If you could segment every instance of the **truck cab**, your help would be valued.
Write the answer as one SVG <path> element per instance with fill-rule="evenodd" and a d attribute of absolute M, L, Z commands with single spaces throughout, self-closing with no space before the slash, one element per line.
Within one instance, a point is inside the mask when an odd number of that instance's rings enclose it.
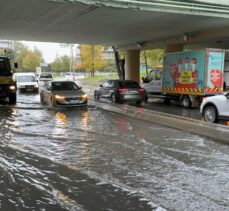
<path fill-rule="evenodd" d="M 150 71 L 146 77 L 144 78 L 142 78 L 142 86 L 146 91 L 148 96 L 153 95 L 161 95 L 162 91 L 161 89 L 161 85 L 162 81 L 161 82 L 162 76 L 162 69 L 158 68 L 157 68 L 150 70 Z"/>
<path fill-rule="evenodd" d="M 6 57 L 0 56 L 0 98 L 8 98 L 10 104 L 15 104 L 16 102 L 16 84 L 13 79 L 13 71 L 11 68 L 10 62 L 8 57 Z M 17 65 L 15 62 L 15 67 L 16 69 Z"/>

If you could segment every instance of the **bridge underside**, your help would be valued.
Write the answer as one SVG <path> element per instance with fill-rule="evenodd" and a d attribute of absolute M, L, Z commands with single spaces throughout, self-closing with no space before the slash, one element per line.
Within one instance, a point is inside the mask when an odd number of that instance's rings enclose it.
<path fill-rule="evenodd" d="M 176 3 L 182 1 L 174 1 L 170 0 L 166 1 L 172 4 L 169 6 L 155 4 L 160 0 L 144 1 L 121 1 L 115 0 L 111 1 L 61 0 L 57 1 L 51 0 L 0 0 L 1 9 L 0 18 L 0 39 L 59 42 L 74 43 L 87 43 L 113 45 L 129 49 L 134 49 L 140 46 L 149 47 L 162 47 L 168 43 L 182 43 L 187 44 L 192 43 L 196 43 L 208 40 L 212 43 L 216 43 L 223 40 L 226 41 L 229 36 L 229 13 L 227 9 L 228 6 L 222 7 L 223 6 L 206 5 L 207 9 L 203 9 L 200 4 L 188 4 L 183 5 Z M 127 2 L 125 4 L 119 2 Z M 130 2 L 138 2 L 134 4 Z"/>

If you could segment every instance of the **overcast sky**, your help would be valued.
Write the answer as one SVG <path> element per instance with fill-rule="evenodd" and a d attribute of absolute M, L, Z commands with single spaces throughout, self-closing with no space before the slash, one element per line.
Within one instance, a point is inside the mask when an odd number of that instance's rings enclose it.
<path fill-rule="evenodd" d="M 66 55 L 70 56 L 70 47 L 61 47 L 60 43 L 56 43 L 40 42 L 33 42 L 23 41 L 22 40 L 23 44 L 27 45 L 30 49 L 34 49 L 35 46 L 37 48 L 42 52 L 43 56 L 43 57 L 46 63 L 51 63 L 55 59 L 57 55 L 60 56 Z M 75 45 L 75 49 L 74 53 L 76 51 L 76 47 Z"/>

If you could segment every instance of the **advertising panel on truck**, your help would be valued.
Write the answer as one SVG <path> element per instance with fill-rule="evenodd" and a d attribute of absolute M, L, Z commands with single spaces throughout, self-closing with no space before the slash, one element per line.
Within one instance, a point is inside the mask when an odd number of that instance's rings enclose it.
<path fill-rule="evenodd" d="M 169 54 L 165 55 L 164 61 L 163 84 L 163 90 L 168 93 L 168 92 L 182 94 L 193 94 L 193 91 L 197 95 L 203 93 L 204 86 L 205 68 L 205 51 L 191 51 L 189 52 L 185 52 L 173 54 Z"/>
<path fill-rule="evenodd" d="M 211 49 L 207 49 L 207 75 L 206 73 L 207 78 L 206 83 L 207 83 L 206 88 L 206 93 L 204 94 L 210 95 L 216 93 L 214 92 L 222 91 L 223 84 L 224 80 L 224 55 L 225 55 L 223 50 Z"/>
<path fill-rule="evenodd" d="M 215 49 L 208 49 L 204 50 L 192 51 L 185 52 L 166 54 L 164 58 L 164 65 L 162 80 L 162 88 L 163 92 L 168 93 L 184 94 L 195 95 L 199 95 L 214 94 L 222 92 L 223 82 L 223 75 L 224 55 L 224 51 Z"/>

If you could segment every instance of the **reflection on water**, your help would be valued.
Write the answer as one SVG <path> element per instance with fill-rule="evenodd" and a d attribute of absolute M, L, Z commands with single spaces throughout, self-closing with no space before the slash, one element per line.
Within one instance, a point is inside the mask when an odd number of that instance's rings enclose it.
<path fill-rule="evenodd" d="M 82 112 L 81 125 L 85 127 L 86 129 L 88 126 L 88 112 Z"/>

